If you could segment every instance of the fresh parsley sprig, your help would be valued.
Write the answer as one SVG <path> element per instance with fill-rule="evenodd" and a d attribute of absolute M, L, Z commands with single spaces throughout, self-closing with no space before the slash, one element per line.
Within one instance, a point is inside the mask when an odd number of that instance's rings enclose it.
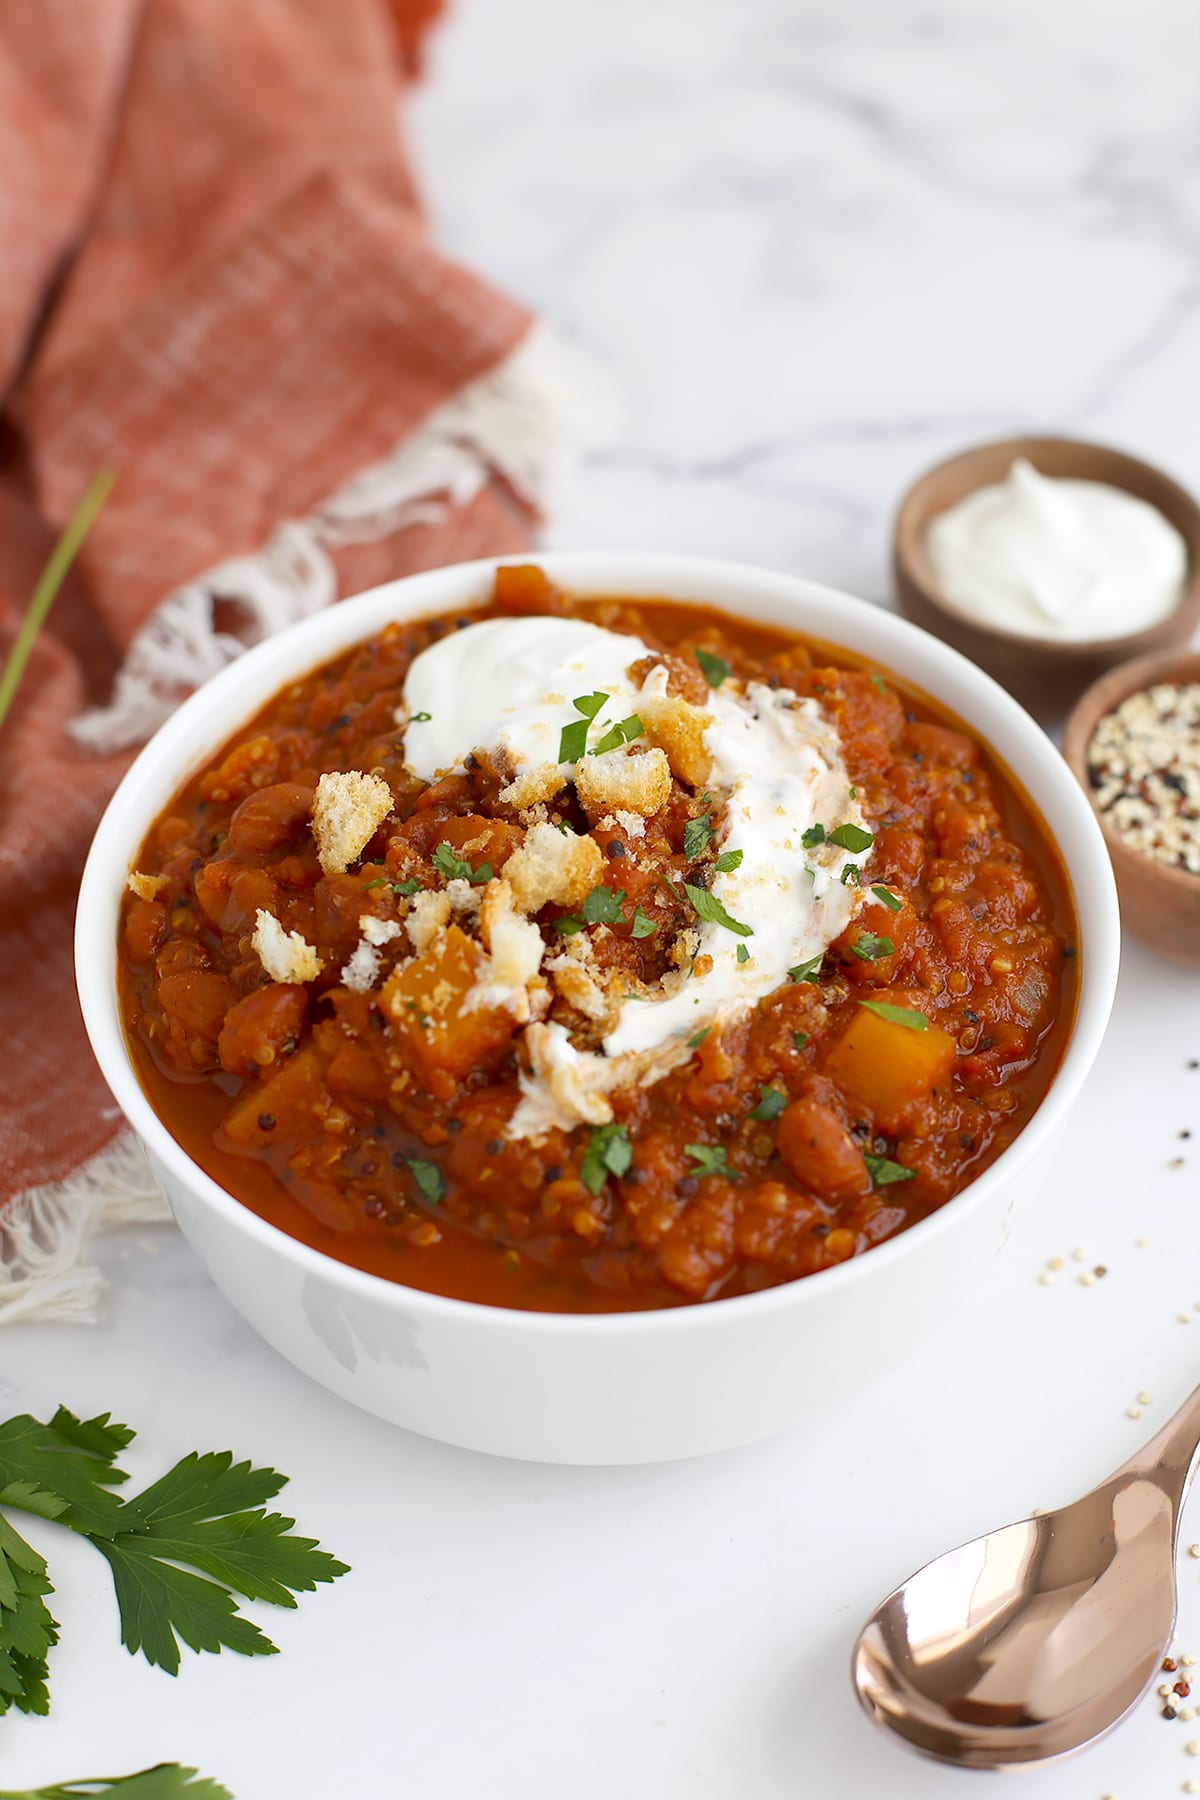
<path fill-rule="evenodd" d="M 626 1173 L 632 1164 L 633 1153 L 627 1127 L 613 1122 L 592 1129 L 580 1170 L 580 1178 L 593 1195 L 599 1195 L 609 1174 L 620 1177 Z"/>
<path fill-rule="evenodd" d="M 493 878 L 492 865 L 486 861 L 473 868 L 469 861 L 459 856 L 448 842 L 442 841 L 434 850 L 431 860 L 434 866 L 447 880 L 464 879 L 473 885 L 484 885 Z"/>
<path fill-rule="evenodd" d="M 0 1800 L 80 1800 L 87 1796 L 117 1796 L 119 1800 L 234 1800 L 230 1791 L 220 1783 L 199 1775 L 195 1768 L 173 1763 L 163 1763 L 126 1776 L 82 1778 L 33 1789 L 0 1790 Z"/>
<path fill-rule="evenodd" d="M 48 1424 L 22 1414 L 0 1425 L 0 1506 L 56 1522 L 87 1538 L 110 1564 L 118 1603 L 123 1644 L 174 1676 L 180 1666 L 180 1641 L 197 1651 L 273 1654 L 277 1648 L 258 1627 L 238 1613 L 238 1597 L 294 1608 L 294 1595 L 347 1573 L 347 1566 L 320 1550 L 315 1540 L 293 1535 L 294 1520 L 264 1509 L 288 1479 L 275 1471 L 233 1461 L 232 1452 L 189 1454 L 141 1494 L 127 1499 L 113 1491 L 128 1480 L 115 1461 L 136 1434 L 104 1414 L 84 1421 L 61 1406 Z M 48 1654 L 59 1638 L 45 1601 L 53 1589 L 45 1560 L 0 1515 L 0 1716 L 11 1708 L 41 1715 L 49 1710 Z"/>

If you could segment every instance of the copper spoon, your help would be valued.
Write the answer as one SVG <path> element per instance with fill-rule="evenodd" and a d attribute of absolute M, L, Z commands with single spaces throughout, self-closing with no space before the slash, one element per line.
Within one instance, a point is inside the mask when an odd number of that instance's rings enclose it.
<path fill-rule="evenodd" d="M 870 1715 L 918 1750 L 959 1766 L 986 1768 L 1045 1762 L 1069 1754 L 1112 1730 L 1151 1686 L 1168 1651 L 1176 1613 L 1175 1556 L 1180 1513 L 1200 1457 L 1200 1395 L 1199 1388 L 1142 1451 L 1084 1497 L 1068 1507 L 991 1532 L 927 1564 L 882 1602 L 854 1646 L 852 1674 L 858 1697 Z"/>

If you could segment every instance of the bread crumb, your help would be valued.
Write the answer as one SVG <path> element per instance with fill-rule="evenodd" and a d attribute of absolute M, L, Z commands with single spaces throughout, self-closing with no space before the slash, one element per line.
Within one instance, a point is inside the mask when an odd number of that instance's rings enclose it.
<path fill-rule="evenodd" d="M 627 836 L 634 838 L 643 838 L 645 834 L 645 821 L 639 814 L 619 809 L 599 820 L 600 828 L 623 830 Z"/>
<path fill-rule="evenodd" d="M 312 808 L 312 826 L 322 870 L 327 874 L 344 872 L 361 854 L 380 825 L 392 810 L 393 796 L 387 783 L 381 777 L 356 771 L 335 771 L 322 774 L 317 785 Z"/>
<path fill-rule="evenodd" d="M 264 909 L 257 909 L 252 945 L 264 970 L 272 981 L 283 983 L 306 983 L 319 975 L 323 967 L 323 960 L 298 932 L 287 932 L 275 915 Z"/>
<path fill-rule="evenodd" d="M 575 786 L 581 803 L 591 819 L 618 809 L 625 810 L 645 818 L 657 813 L 667 802 L 671 793 L 671 766 L 662 748 L 652 748 L 641 753 L 613 750 L 581 761 L 575 772 Z"/>
<path fill-rule="evenodd" d="M 563 999 L 586 1017 L 596 1022 L 605 1021 L 613 1014 L 615 1020 L 616 1009 L 592 975 L 573 958 L 556 958 L 552 968 L 554 986 Z"/>
<path fill-rule="evenodd" d="M 451 916 L 451 902 L 447 893 L 440 890 L 420 891 L 411 897 L 408 912 L 404 923 L 415 954 L 422 955 L 449 921 Z"/>
<path fill-rule="evenodd" d="M 162 887 L 167 884 L 168 877 L 162 874 L 154 875 L 147 875 L 137 871 L 130 871 L 127 877 L 127 888 L 137 897 L 146 901 L 154 900 Z"/>
<path fill-rule="evenodd" d="M 712 758 L 704 743 L 704 733 L 713 720 L 711 715 L 683 700 L 670 695 L 643 692 L 638 698 L 637 713 L 644 724 L 649 741 L 665 752 L 674 775 L 681 781 L 699 789 L 708 780 L 712 765 Z"/>
<path fill-rule="evenodd" d="M 482 898 L 483 888 L 478 884 L 474 884 L 462 877 L 454 877 L 447 882 L 444 890 L 454 912 L 473 916 L 479 912 Z"/>
<path fill-rule="evenodd" d="M 467 1010 L 490 1006 L 503 1006 L 522 1024 L 532 1017 L 528 985 L 537 977 L 545 948 L 539 927 L 514 910 L 512 887 L 506 878 L 497 878 L 487 884 L 480 911 L 480 930 L 488 959 L 466 1001 Z"/>
<path fill-rule="evenodd" d="M 361 936 L 372 946 L 383 946 L 401 936 L 404 928 L 399 921 L 381 919 L 369 914 L 365 914 L 360 917 L 359 928 Z"/>
<path fill-rule="evenodd" d="M 601 878 L 605 861 L 599 847 L 591 838 L 547 824 L 538 824 L 528 832 L 522 846 L 509 857 L 504 867 L 504 877 L 510 885 L 516 908 L 527 914 L 537 913 L 546 904 L 574 905 L 581 902 Z"/>
<path fill-rule="evenodd" d="M 557 765 L 542 763 L 521 769 L 510 783 L 500 791 L 498 798 L 501 803 L 524 809 L 548 802 L 556 796 L 566 784 L 566 772 Z"/>

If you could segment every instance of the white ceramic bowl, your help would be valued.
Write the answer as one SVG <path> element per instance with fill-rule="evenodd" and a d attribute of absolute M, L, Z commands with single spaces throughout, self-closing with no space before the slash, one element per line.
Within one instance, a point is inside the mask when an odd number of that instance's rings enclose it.
<path fill-rule="evenodd" d="M 550 1462 L 627 1463 L 680 1458 L 749 1442 L 789 1426 L 869 1382 L 877 1367 L 930 1338 L 968 1297 L 988 1258 L 1001 1248 L 1043 1147 L 1078 1093 L 1100 1046 L 1114 994 L 1119 952 L 1118 908 L 1110 864 L 1092 808 L 1050 741 L 1008 694 L 954 650 L 892 614 L 801 579 L 695 557 L 573 552 L 538 558 L 551 577 L 575 592 L 698 601 L 847 647 L 914 684 L 964 718 L 996 751 L 1039 807 L 1072 877 L 1081 930 L 1082 986 L 1078 1015 L 1062 1065 L 1040 1108 L 1013 1145 L 968 1188 L 921 1224 L 840 1266 L 758 1294 L 654 1312 L 575 1316 L 492 1308 L 410 1289 L 350 1268 L 286 1236 L 233 1199 L 191 1160 L 154 1113 L 129 1060 L 116 1005 L 115 958 L 119 901 L 144 834 L 183 781 L 285 684 L 395 620 L 473 607 L 491 591 L 492 561 L 452 567 L 393 583 L 319 614 L 245 654 L 183 705 L 134 762 L 101 821 L 82 881 L 76 939 L 77 979 L 87 1029 L 106 1080 L 146 1149 L 184 1233 L 223 1293 L 272 1346 L 316 1381 L 373 1413 L 433 1438 L 491 1453 Z"/>

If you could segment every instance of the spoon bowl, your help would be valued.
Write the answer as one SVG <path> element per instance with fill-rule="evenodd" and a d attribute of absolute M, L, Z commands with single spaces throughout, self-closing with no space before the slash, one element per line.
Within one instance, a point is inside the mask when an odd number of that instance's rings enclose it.
<path fill-rule="evenodd" d="M 1151 1686 L 1170 1644 L 1176 1611 L 1175 1556 L 1180 1511 L 1195 1467 L 1200 1436 L 1200 1389 L 1141 1454 L 1077 1502 L 1054 1512 L 1003 1527 L 935 1559 L 887 1597 L 868 1621 L 855 1646 L 852 1673 L 858 1697 L 869 1715 L 921 1752 L 959 1766 L 994 1767 L 1047 1762 L 1069 1754 L 1112 1730 Z"/>

